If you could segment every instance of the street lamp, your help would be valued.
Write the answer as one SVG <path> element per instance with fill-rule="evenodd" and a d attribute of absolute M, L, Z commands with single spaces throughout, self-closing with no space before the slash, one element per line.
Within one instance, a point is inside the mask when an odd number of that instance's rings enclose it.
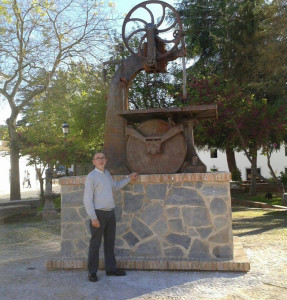
<path fill-rule="evenodd" d="M 65 121 L 62 125 L 63 134 L 65 135 L 65 144 L 67 144 L 67 136 L 69 133 L 69 126 Z M 68 167 L 66 165 L 66 171 L 65 169 L 66 173 L 66 176 L 70 176 L 69 175 Z"/>
<path fill-rule="evenodd" d="M 67 137 L 67 134 L 69 134 L 69 126 L 65 121 L 62 125 L 63 134 Z"/>

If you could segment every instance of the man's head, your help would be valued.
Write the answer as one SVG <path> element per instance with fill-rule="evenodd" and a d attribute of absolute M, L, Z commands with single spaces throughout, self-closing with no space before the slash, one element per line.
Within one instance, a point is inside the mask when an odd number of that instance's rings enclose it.
<path fill-rule="evenodd" d="M 92 161 L 95 167 L 100 170 L 103 171 L 104 171 L 104 170 L 107 160 L 105 157 L 105 154 L 101 152 L 97 152 L 94 156 Z"/>

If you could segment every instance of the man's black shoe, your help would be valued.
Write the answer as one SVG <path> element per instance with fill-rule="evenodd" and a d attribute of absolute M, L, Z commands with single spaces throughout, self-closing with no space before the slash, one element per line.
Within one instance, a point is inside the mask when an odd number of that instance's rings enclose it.
<path fill-rule="evenodd" d="M 107 271 L 106 274 L 108 276 L 125 276 L 126 274 L 127 273 L 123 270 L 115 269 L 117 270 L 111 271 Z"/>
<path fill-rule="evenodd" d="M 98 281 L 97 280 L 97 274 L 95 273 L 89 273 L 88 276 L 89 281 L 94 282 Z"/>

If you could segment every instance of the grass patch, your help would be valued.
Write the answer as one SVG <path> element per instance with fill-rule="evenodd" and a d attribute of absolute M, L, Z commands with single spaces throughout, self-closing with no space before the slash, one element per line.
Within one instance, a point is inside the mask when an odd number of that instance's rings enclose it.
<path fill-rule="evenodd" d="M 282 194 L 276 193 L 272 193 L 272 199 L 268 200 L 266 196 L 266 193 L 259 193 L 255 196 L 250 196 L 249 194 L 245 193 L 232 193 L 232 198 L 237 199 L 252 201 L 256 202 L 260 202 L 269 204 L 274 205 L 282 205 Z"/>
<path fill-rule="evenodd" d="M 61 196 L 57 196 L 53 201 L 55 208 L 55 209 L 59 210 L 57 209 L 61 209 Z M 44 203 L 40 205 L 37 209 L 38 212 L 42 212 L 43 210 Z"/>
<path fill-rule="evenodd" d="M 61 196 L 59 196 L 55 198 L 54 201 L 54 205 L 56 209 L 60 209 L 61 207 Z"/>
<path fill-rule="evenodd" d="M 234 235 L 240 236 L 251 235 L 255 235 L 263 233 L 267 234 L 276 235 L 279 237 L 287 236 L 287 212 L 279 210 L 253 209 L 240 207 L 232 207 L 232 223 L 233 231 Z"/>

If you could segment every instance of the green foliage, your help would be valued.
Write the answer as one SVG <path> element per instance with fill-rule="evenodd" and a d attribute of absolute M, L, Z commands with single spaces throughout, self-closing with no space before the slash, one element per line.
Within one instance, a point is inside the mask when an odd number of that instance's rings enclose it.
<path fill-rule="evenodd" d="M 284 140 L 286 133 L 286 120 L 287 106 L 284 100 L 279 99 L 274 103 L 269 103 L 264 99 L 256 99 L 254 95 L 246 95 L 241 87 L 235 83 L 218 76 L 207 76 L 200 79 L 194 78 L 189 81 L 187 88 L 189 97 L 186 101 L 179 97 L 177 101 L 182 105 L 193 104 L 216 104 L 218 112 L 218 120 L 200 122 L 195 129 L 195 139 L 198 146 L 202 146 L 206 145 L 223 149 L 227 146 L 239 150 L 244 149 L 254 149 L 259 150 L 262 146 L 264 150 L 270 143 L 279 145 L 278 141 Z M 242 139 L 239 139 L 235 126 L 239 128 Z"/>
<path fill-rule="evenodd" d="M 114 14 L 114 8 L 106 1 L 68 0 L 6 0 L 0 2 L 0 92 L 11 107 L 11 115 L 6 121 L 9 128 L 9 134 L 11 161 L 11 200 L 20 199 L 19 155 L 21 142 L 20 138 L 21 134 L 16 129 L 16 121 L 23 108 L 30 105 L 33 101 L 48 89 L 59 67 L 69 64 L 72 60 L 81 61 L 99 62 L 106 54 L 106 50 L 110 43 L 109 37 L 112 33 L 116 22 L 111 21 L 118 18 Z"/>
<path fill-rule="evenodd" d="M 225 147 L 243 149 L 255 168 L 256 160 L 256 151 L 272 143 L 279 144 L 286 139 L 286 111 L 287 87 L 286 83 L 287 73 L 286 65 L 287 51 L 287 12 L 285 0 L 274 1 L 254 0 L 235 1 L 183 0 L 178 6 L 186 31 L 187 54 L 195 59 L 195 64 L 189 68 L 189 103 L 200 104 L 217 103 L 219 117 L 218 122 L 208 122 L 200 124 L 196 130 L 196 139 L 201 145 L 205 144 L 219 148 Z"/>
<path fill-rule="evenodd" d="M 129 96 L 130 106 L 132 109 L 155 108 L 163 108 L 170 107 L 175 105 L 173 96 L 175 92 L 175 88 L 177 87 L 175 83 L 177 80 L 175 73 L 179 72 L 175 64 L 169 65 L 170 73 L 165 73 L 147 74 L 146 72 L 142 72 L 137 75 L 131 84 Z"/>
<path fill-rule="evenodd" d="M 217 1 L 200 0 L 184 1 L 178 5 L 187 33 L 186 38 L 188 54 L 197 60 L 189 70 L 190 74 L 198 79 L 212 75 L 218 76 L 233 85 L 240 87 L 241 98 L 236 97 L 242 114 L 249 110 L 250 105 L 259 109 L 265 104 L 273 104 L 287 98 L 287 88 L 286 81 L 287 71 L 284 62 L 287 56 L 287 39 L 286 35 L 287 25 L 287 10 L 284 0 L 268 2 L 261 0 L 252 1 L 248 0 L 242 1 L 221 0 Z M 243 106 L 241 101 L 245 102 Z"/>
<path fill-rule="evenodd" d="M 0 140 L 8 140 L 8 130 L 7 126 L 3 125 L 0 125 Z"/>
<path fill-rule="evenodd" d="M 89 161 L 95 151 L 102 149 L 103 143 L 103 132 L 105 116 L 106 99 L 106 90 L 98 71 L 90 66 L 79 63 L 74 65 L 68 70 L 60 70 L 47 93 L 33 102 L 30 106 L 25 109 L 22 124 L 23 129 L 22 134 L 22 147 L 21 154 L 28 154 L 31 158 L 31 163 L 36 161 L 43 162 L 53 165 L 68 165 L 74 162 L 80 163 Z M 65 137 L 62 131 L 62 125 L 66 121 L 70 127 L 70 133 Z"/>
<path fill-rule="evenodd" d="M 274 21 L 283 21 L 286 16 L 286 8 L 283 1 L 269 2 L 262 0 L 247 0 L 243 1 L 221 0 L 216 1 L 202 0 L 184 0 L 178 6 L 187 34 L 186 36 L 188 55 L 197 59 L 192 69 L 194 74 L 210 75 L 211 74 L 222 74 L 226 78 L 231 77 L 242 83 L 246 83 L 245 88 L 254 94 L 257 83 L 262 90 L 262 80 L 267 75 L 274 75 L 274 72 L 265 72 L 263 68 L 259 68 L 265 60 L 263 58 L 272 54 L 265 51 L 266 45 L 272 44 L 279 48 L 279 44 L 275 41 L 282 35 L 282 31 L 275 31 Z M 281 12 L 285 10 L 285 14 Z"/>
<path fill-rule="evenodd" d="M 283 172 L 280 172 L 280 177 L 279 177 L 281 182 L 283 183 L 284 187 L 287 187 L 287 173 L 286 170 L 283 174 Z"/>
<path fill-rule="evenodd" d="M 242 175 L 240 170 L 238 169 L 236 169 L 234 170 L 231 171 L 232 177 L 232 179 L 233 181 L 242 182 Z"/>

